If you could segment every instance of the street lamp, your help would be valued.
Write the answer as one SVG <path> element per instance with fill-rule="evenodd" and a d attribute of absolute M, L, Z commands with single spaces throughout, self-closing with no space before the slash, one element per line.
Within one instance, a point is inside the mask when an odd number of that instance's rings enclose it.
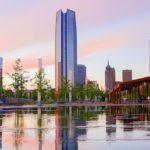
<path fill-rule="evenodd" d="M 69 90 L 69 102 L 71 105 L 72 101 L 72 87 L 70 85 Z"/>
<path fill-rule="evenodd" d="M 48 85 L 46 91 L 46 101 L 48 98 L 48 93 L 51 89 L 51 87 L 52 86 Z"/>
<path fill-rule="evenodd" d="M 42 59 L 40 57 L 38 60 L 38 70 L 41 71 L 42 67 Z M 38 90 L 38 99 L 37 99 L 39 107 L 41 104 L 41 91 Z"/>

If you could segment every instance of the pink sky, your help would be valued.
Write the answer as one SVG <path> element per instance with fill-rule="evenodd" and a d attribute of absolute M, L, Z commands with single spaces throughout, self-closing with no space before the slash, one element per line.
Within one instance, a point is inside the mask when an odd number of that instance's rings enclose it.
<path fill-rule="evenodd" d="M 45 71 L 47 73 L 52 85 L 54 86 L 54 57 L 55 49 L 54 44 L 55 34 L 55 19 L 56 11 L 60 9 L 65 10 L 68 8 L 73 9 L 76 13 L 77 26 L 78 44 L 78 62 L 83 63 L 87 66 L 88 74 L 87 76 L 92 80 L 97 80 L 101 86 L 104 86 L 104 71 L 108 59 L 110 59 L 110 63 L 116 68 L 117 76 L 117 80 L 121 80 L 121 68 L 126 69 L 132 69 L 134 73 L 134 78 L 136 78 L 147 75 L 148 69 L 148 39 L 150 39 L 150 32 L 149 28 L 150 24 L 150 0 L 88 0 L 57 0 L 53 1 L 49 0 L 36 0 L 28 1 L 24 0 L 20 1 L 16 0 L 1 0 L 0 11 L 0 44 L 0 49 L 1 55 L 4 59 L 4 74 L 7 72 L 11 72 L 13 63 L 15 59 L 20 58 L 22 59 L 24 67 L 31 70 L 37 68 L 37 58 L 42 57 L 43 59 L 44 65 L 48 66 Z M 130 52 L 137 55 L 132 60 L 128 58 L 124 61 L 117 58 L 123 53 L 130 55 Z M 96 65 L 99 64 L 99 71 L 93 69 L 92 65 Z M 5 75 L 5 84 L 8 80 Z M 139 59 L 139 55 L 141 61 L 139 64 Z M 138 71 L 142 69 L 142 73 Z M 97 72 L 95 76 L 95 72 Z"/>

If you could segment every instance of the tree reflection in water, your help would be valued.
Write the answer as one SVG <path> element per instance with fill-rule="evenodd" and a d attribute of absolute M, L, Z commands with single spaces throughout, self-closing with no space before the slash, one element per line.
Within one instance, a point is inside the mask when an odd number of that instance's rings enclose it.
<path fill-rule="evenodd" d="M 94 139 L 110 141 L 119 139 L 124 140 L 124 138 L 130 139 L 132 137 L 124 137 L 121 135 L 126 135 L 128 131 L 130 134 L 137 127 L 143 130 L 150 130 L 150 108 L 142 106 L 140 107 L 98 107 L 89 107 L 60 107 L 48 109 L 48 110 L 40 108 L 33 110 L 27 114 L 22 111 L 17 111 L 14 113 L 11 112 L 11 116 L 13 121 L 13 142 L 12 140 L 14 146 L 13 149 L 20 150 L 23 148 L 28 146 L 28 143 L 24 140 L 26 136 L 34 140 L 37 144 L 35 148 L 39 150 L 46 149 L 51 149 L 50 144 L 54 144 L 55 150 L 76 150 L 80 149 L 79 141 L 81 144 L 83 140 L 88 142 L 88 139 Z M 24 122 L 31 116 L 35 118 L 33 120 L 35 124 Z M 51 119 L 51 123 L 48 122 L 51 117 L 55 118 L 55 120 Z M 29 126 L 30 130 L 24 130 L 24 128 Z M 0 117 L 0 126 L 2 126 L 2 120 Z M 90 132 L 96 133 L 90 136 Z M 34 135 L 29 132 L 33 130 Z M 0 136 L 2 139 L 2 132 L 0 132 Z M 0 145 L 2 148 L 2 143 L 0 140 Z M 55 131 L 53 126 L 55 123 Z M 103 133 L 105 134 L 101 134 L 101 130 Z M 47 143 L 49 145 L 47 148 Z M 31 130 L 31 126 L 33 129 Z M 55 135 L 55 139 L 53 138 Z"/>
<path fill-rule="evenodd" d="M 13 141 L 14 139 L 13 144 L 16 150 L 19 150 L 22 145 L 22 141 L 24 134 L 24 115 L 23 111 L 18 111 L 14 113 L 15 117 L 14 115 L 14 126 L 13 139 Z"/>

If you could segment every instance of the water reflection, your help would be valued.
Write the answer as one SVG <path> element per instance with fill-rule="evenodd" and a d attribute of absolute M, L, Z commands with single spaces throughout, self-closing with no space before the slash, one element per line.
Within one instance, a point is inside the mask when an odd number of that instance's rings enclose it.
<path fill-rule="evenodd" d="M 42 150 L 43 148 L 44 135 L 46 134 L 47 130 L 45 129 L 44 128 L 46 124 L 46 121 L 44 117 L 44 113 L 42 113 L 42 108 L 39 107 L 37 110 L 37 130 L 38 144 L 38 150 Z"/>
<path fill-rule="evenodd" d="M 24 129 L 23 131 L 24 125 L 24 115 L 22 111 L 18 111 L 20 112 L 14 114 L 14 129 L 15 129 L 12 136 L 13 136 L 14 141 L 13 142 L 15 149 L 15 150 L 19 150 L 20 149 L 22 145 L 22 141 L 24 134 Z"/>
<path fill-rule="evenodd" d="M 7 149 L 14 150 L 22 150 L 26 149 L 39 150 L 45 150 L 49 149 L 56 150 L 80 150 L 84 149 L 89 150 L 103 149 L 106 150 L 110 149 L 114 150 L 120 148 L 120 141 L 123 141 L 122 145 L 128 147 L 125 143 L 133 144 L 133 140 L 136 144 L 132 147 L 139 149 L 142 147 L 137 146 L 140 141 L 146 142 L 146 144 L 150 146 L 149 139 L 150 141 L 150 108 L 141 106 L 139 107 L 100 107 L 62 107 L 47 109 L 38 108 L 38 109 L 2 111 L 0 115 L 0 149 L 7 150 Z M 115 145 L 114 148 L 109 145 L 111 141 L 111 145 Z M 145 149 L 148 147 L 144 146 L 142 148 Z"/>
<path fill-rule="evenodd" d="M 38 110 L 37 115 L 38 113 L 37 121 L 38 131 L 37 129 L 38 133 L 38 150 L 42 150 L 42 143 L 43 139 L 42 134 L 42 128 L 41 130 L 42 124 L 42 115 L 41 108 L 38 108 Z"/>
<path fill-rule="evenodd" d="M 136 135 L 132 136 L 128 136 L 127 132 L 131 133 L 134 131 L 136 131 L 138 135 L 140 129 L 149 131 L 150 129 L 150 108 L 141 106 L 142 107 L 107 107 L 109 108 L 103 107 L 87 107 L 71 108 L 73 107 L 65 108 L 58 108 L 55 113 L 56 134 L 55 143 L 55 149 L 58 150 L 76 150 L 80 149 L 78 144 L 80 139 L 85 141 L 88 140 L 86 136 L 89 131 L 97 130 L 97 133 L 94 137 L 98 140 L 99 139 L 107 141 L 121 140 L 125 139 L 126 140 L 137 140 L 137 139 Z M 99 122 L 99 116 L 105 116 L 105 124 L 98 124 L 95 122 Z M 101 133 L 98 133 L 103 127 L 106 131 L 106 136 L 101 135 Z M 92 125 L 93 120 L 94 122 L 94 126 L 89 126 Z M 94 139 L 89 138 L 89 139 L 94 141 Z M 139 140 L 143 138 L 144 137 L 140 137 Z M 79 137 L 81 136 L 82 138 Z"/>
<path fill-rule="evenodd" d="M 115 120 L 119 120 L 123 125 L 123 130 L 126 131 L 133 131 L 135 129 L 135 125 L 140 125 L 140 124 L 144 126 L 145 127 L 144 125 L 148 123 L 149 124 L 150 119 L 149 117 L 150 113 L 150 109 L 147 107 L 140 106 L 138 107 L 109 107 L 110 114 L 113 114 Z"/>
<path fill-rule="evenodd" d="M 115 133 L 116 132 L 116 127 L 115 126 L 112 126 L 116 124 L 116 119 L 114 118 L 114 115 L 109 112 L 106 114 L 106 132 L 107 132 L 107 134 L 110 137 L 112 136 L 114 137 L 115 135 L 113 133 Z M 113 134 L 113 135 L 112 134 Z"/>
<path fill-rule="evenodd" d="M 0 149 L 2 149 L 2 131 L 0 129 Z M 3 118 L 2 113 L 4 112 L 0 111 L 0 115 L 1 113 L 0 118 L 0 127 L 2 127 L 2 120 Z"/>
<path fill-rule="evenodd" d="M 56 115 L 55 119 L 56 127 L 56 132 L 55 145 L 55 149 L 58 150 L 78 150 L 78 146 L 76 137 L 76 133 L 75 122 L 74 123 L 75 119 L 73 118 L 72 111 L 72 107 L 69 107 L 69 111 L 70 112 L 66 113 L 67 110 L 65 108 L 65 117 L 61 116 L 61 113 L 59 109 L 56 110 L 56 114 L 54 115 Z"/>

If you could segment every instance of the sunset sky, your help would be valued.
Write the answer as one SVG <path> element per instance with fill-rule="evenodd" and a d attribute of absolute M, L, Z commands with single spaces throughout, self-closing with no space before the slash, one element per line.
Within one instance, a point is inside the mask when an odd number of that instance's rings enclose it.
<path fill-rule="evenodd" d="M 122 69 L 132 69 L 134 79 L 149 75 L 148 65 L 149 61 L 148 54 L 149 50 L 148 42 L 150 38 L 150 0 L 0 0 L 0 55 L 4 60 L 4 75 L 5 85 L 9 82 L 6 72 L 12 72 L 12 65 L 17 58 L 21 58 L 23 63 L 24 68 L 30 72 L 31 78 L 37 69 L 37 59 L 42 57 L 46 73 L 51 82 L 51 84 L 54 88 L 55 74 L 54 75 L 55 48 L 55 26 L 56 12 L 61 8 L 64 12 L 68 8 L 74 10 L 76 13 L 77 28 L 78 52 L 78 63 L 87 65 L 87 77 L 91 80 L 97 80 L 100 85 L 104 87 L 104 73 L 107 62 L 109 59 L 111 65 L 116 69 L 116 80 L 122 80 Z"/>

